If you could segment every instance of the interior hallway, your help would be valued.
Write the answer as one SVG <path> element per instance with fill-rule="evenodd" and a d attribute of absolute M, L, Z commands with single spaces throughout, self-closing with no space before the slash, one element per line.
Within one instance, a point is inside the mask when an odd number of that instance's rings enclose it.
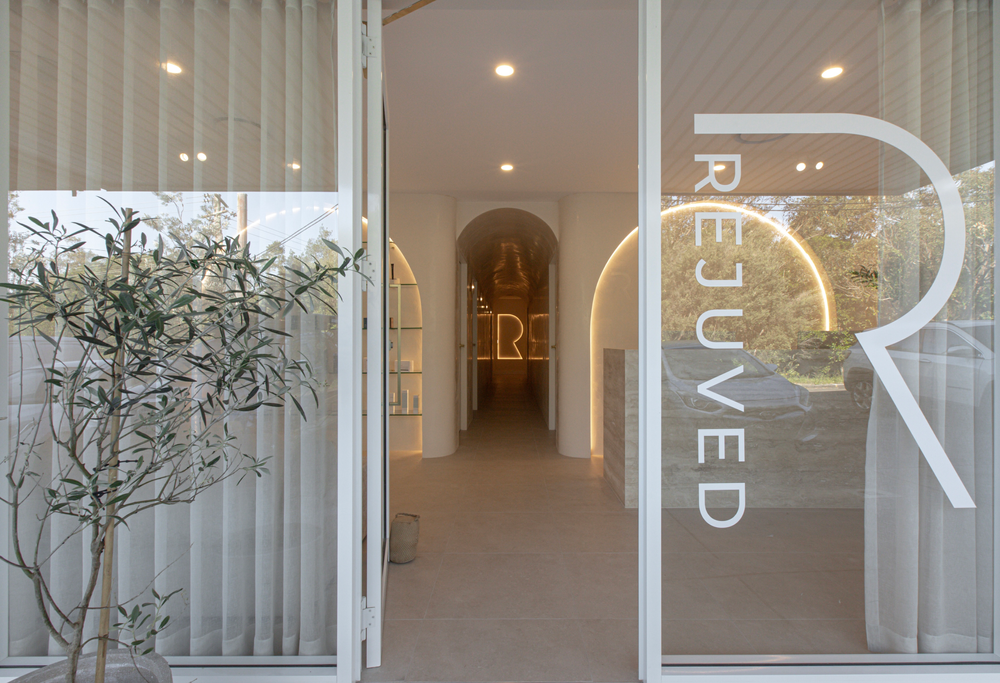
<path fill-rule="evenodd" d="M 460 447 L 453 456 L 423 460 L 419 453 L 394 453 L 391 457 L 391 510 L 421 515 L 418 558 L 407 565 L 390 565 L 382 668 L 364 670 L 363 681 L 634 681 L 637 668 L 637 511 L 625 509 L 602 477 L 602 459 L 572 459 L 557 454 L 555 433 L 548 430 L 528 388 L 521 378 L 497 376 L 494 394 L 482 403 L 469 430 L 461 434 Z"/>

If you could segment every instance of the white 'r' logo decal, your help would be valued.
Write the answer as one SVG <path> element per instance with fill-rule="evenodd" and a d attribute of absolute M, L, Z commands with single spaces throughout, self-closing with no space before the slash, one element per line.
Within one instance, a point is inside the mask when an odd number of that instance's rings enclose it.
<path fill-rule="evenodd" d="M 904 129 L 877 118 L 854 114 L 694 114 L 694 134 L 760 135 L 793 134 L 843 134 L 864 136 L 889 144 L 910 157 L 930 179 L 940 201 L 944 222 L 944 246 L 940 268 L 927 294 L 910 310 L 894 322 L 858 334 L 857 338 L 953 507 L 958 508 L 974 508 L 975 504 L 886 348 L 910 337 L 932 320 L 948 301 L 959 279 L 965 250 L 965 222 L 961 197 L 946 165 L 924 142 Z"/>

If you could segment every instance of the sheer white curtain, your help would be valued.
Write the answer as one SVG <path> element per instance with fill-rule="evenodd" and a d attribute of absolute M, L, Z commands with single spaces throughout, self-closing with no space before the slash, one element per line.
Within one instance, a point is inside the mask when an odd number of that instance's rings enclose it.
<path fill-rule="evenodd" d="M 216 192 L 284 193 L 282 219 L 267 240 L 297 233 L 322 207 L 336 204 L 335 53 L 335 4 L 329 0 L 11 0 L 11 188 L 26 197 L 35 191 Z M 229 480 L 191 504 L 160 509 L 119 530 L 116 594 L 121 601 L 182 589 L 167 605 L 172 624 L 156 641 L 156 651 L 168 655 L 333 655 L 336 642 L 336 320 L 332 315 L 294 315 L 285 320 L 288 355 L 308 359 L 319 387 L 319 404 L 303 389 L 304 421 L 294 407 L 261 409 L 230 424 L 242 447 L 268 459 L 269 476 Z M 44 632 L 26 586 L 14 575 L 11 586 L 10 655 L 61 654 Z M 49 569 L 54 590 L 71 598 L 82 590 L 84 547 L 77 543 L 60 551 Z M 260 208 L 274 204 L 273 195 L 261 195 Z M 51 543 L 61 530 L 51 529 Z"/>
<path fill-rule="evenodd" d="M 993 652 L 993 490 L 992 357 L 988 352 L 978 365 L 962 353 L 961 322 L 993 318 L 991 276 L 984 286 L 978 266 L 993 262 L 992 172 L 981 167 L 993 159 L 992 60 L 991 4 L 988 0 L 884 1 L 881 10 L 881 96 L 883 117 L 920 137 L 939 155 L 959 181 L 966 207 L 968 236 L 964 273 L 947 308 L 937 318 L 950 324 L 932 325 L 891 353 L 978 507 L 961 511 L 951 507 L 884 389 L 876 382 L 868 430 L 865 509 L 865 580 L 868 645 L 874 652 Z M 883 152 L 882 176 L 887 218 L 881 246 L 880 289 L 882 325 L 912 307 L 936 273 L 940 242 L 940 212 L 916 166 L 891 149 Z M 975 181 L 989 175 L 988 192 L 977 192 Z"/>

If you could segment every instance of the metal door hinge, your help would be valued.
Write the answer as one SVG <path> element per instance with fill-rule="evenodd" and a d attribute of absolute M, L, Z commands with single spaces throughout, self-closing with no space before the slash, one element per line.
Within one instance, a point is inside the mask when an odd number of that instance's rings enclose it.
<path fill-rule="evenodd" d="M 362 56 L 362 65 L 365 70 L 368 66 L 368 58 L 376 56 L 374 42 L 368 34 L 367 23 L 362 23 L 362 34 L 361 38 Z"/>
<path fill-rule="evenodd" d="M 361 640 L 366 640 L 367 634 L 367 629 L 375 625 L 376 619 L 375 609 L 367 607 L 367 597 L 361 597 L 361 625 L 362 631 Z"/>
<path fill-rule="evenodd" d="M 362 291 L 368 291 L 370 287 L 374 286 L 376 279 L 376 270 L 375 263 L 366 257 L 358 262 L 361 274 L 364 276 L 362 280 Z"/>

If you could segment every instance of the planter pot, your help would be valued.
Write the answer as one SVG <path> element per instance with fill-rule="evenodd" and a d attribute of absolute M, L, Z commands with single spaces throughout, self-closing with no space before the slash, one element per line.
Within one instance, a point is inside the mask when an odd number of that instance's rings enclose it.
<path fill-rule="evenodd" d="M 105 683 L 172 683 L 172 675 L 166 660 L 156 653 L 133 657 L 126 649 L 108 652 L 105 673 Z M 61 661 L 15 679 L 12 683 L 64 683 L 68 667 L 68 661 Z M 76 679 L 77 683 L 93 683 L 95 675 L 96 654 L 82 656 L 79 661 Z"/>

